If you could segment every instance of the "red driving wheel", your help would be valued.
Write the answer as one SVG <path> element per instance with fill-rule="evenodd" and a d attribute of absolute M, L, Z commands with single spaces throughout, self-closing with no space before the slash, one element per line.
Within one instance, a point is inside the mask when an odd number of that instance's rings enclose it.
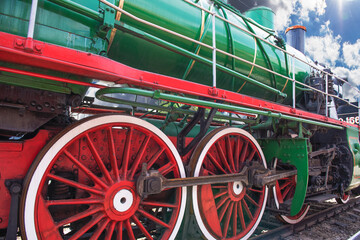
<path fill-rule="evenodd" d="M 137 239 L 173 239 L 176 235 L 181 223 L 184 211 L 186 199 L 186 188 L 169 189 L 158 194 L 141 199 L 136 190 L 136 180 L 144 163 L 148 164 L 146 169 L 155 169 L 168 178 L 174 178 L 185 177 L 184 169 L 179 155 L 170 140 L 159 130 L 154 126 L 142 120 L 129 116 L 109 115 L 88 118 L 72 125 L 61 133 L 46 146 L 35 161 L 26 178 L 21 204 L 21 224 L 23 237 L 30 240 L 41 239 L 53 240 L 62 239 L 102 239 L 106 240 Z"/>
<path fill-rule="evenodd" d="M 198 224 L 204 236 L 208 239 L 247 239 L 253 233 L 260 221 L 265 208 L 268 191 L 267 187 L 258 188 L 251 186 L 247 186 L 240 181 L 226 183 L 202 185 L 193 187 L 192 197 L 195 216 Z M 191 160 L 193 168 L 193 176 L 205 176 L 238 173 L 242 170 L 246 163 L 258 162 L 262 164 L 266 167 L 266 162 L 260 147 L 254 138 L 247 132 L 241 129 L 235 128 L 219 128 L 208 134 L 200 143 L 195 150 Z"/>

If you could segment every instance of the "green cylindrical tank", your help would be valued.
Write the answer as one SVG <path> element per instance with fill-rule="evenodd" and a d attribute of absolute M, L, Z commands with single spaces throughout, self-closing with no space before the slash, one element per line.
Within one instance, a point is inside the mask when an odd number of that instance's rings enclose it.
<path fill-rule="evenodd" d="M 212 50 L 206 48 L 138 22 L 122 13 L 120 20 L 121 30 L 116 31 L 115 37 L 110 37 L 111 31 L 107 34 L 107 39 L 101 39 L 98 35 L 102 23 L 79 13 L 45 0 L 39 0 L 39 8 L 34 38 L 43 41 L 81 50 L 99 54 L 107 52 L 107 57 L 136 68 L 184 79 L 195 82 L 212 86 L 212 67 L 198 62 L 194 62 L 189 58 L 138 37 L 140 33 L 145 32 L 210 60 L 212 59 Z M 135 16 L 169 29 L 212 46 L 212 22 L 210 14 L 182 0 L 124 0 L 122 8 Z M 274 71 L 287 76 L 292 76 L 292 67 L 288 56 L 279 50 L 259 40 L 237 28 L 217 18 L 216 23 L 216 44 L 217 48 Z M 287 104 L 291 103 L 292 93 L 291 82 L 283 78 L 229 57 L 218 52 L 217 57 L 217 63 L 288 94 L 287 98 L 283 99 L 272 92 L 260 88 L 244 80 L 219 71 L 217 73 L 217 87 L 269 100 L 280 101 Z M 31 1 L 5 0 L 0 2 L 0 20 L 6 24 L 1 24 L 0 30 L 24 36 L 26 35 Z M 254 23 L 230 7 L 218 1 L 202 0 L 192 0 L 198 5 L 210 10 L 249 31 L 276 44 L 275 39 L 270 32 L 259 25 Z M 295 60 L 295 72 L 297 80 L 303 82 L 310 72 L 310 67 Z M 73 0 L 73 1 L 97 12 L 103 12 L 105 6 L 96 0 Z M 306 60 L 304 55 L 297 52 L 298 57 Z M 301 92 L 297 91 L 297 99 L 301 97 Z M 119 0 L 115 0 L 114 4 L 119 6 Z"/>
<path fill-rule="evenodd" d="M 141 39 L 125 31 L 117 31 L 108 53 L 109 57 L 118 61 L 137 68 L 185 79 L 212 86 L 212 72 L 211 67 L 198 62 L 194 63 L 188 58 Z M 125 0 L 123 9 L 143 19 L 208 44 L 212 46 L 212 24 L 211 15 L 192 5 L 182 0 L 169 1 L 165 0 Z M 292 76 L 292 69 L 289 59 L 287 64 L 285 54 L 279 50 L 261 41 L 256 40 L 253 36 L 219 19 L 216 19 L 216 47 L 228 52 L 264 67 L 287 76 Z M 286 93 L 289 97 L 283 103 L 290 103 L 292 95 L 291 82 L 260 69 L 218 53 L 217 58 L 217 63 L 264 83 Z M 212 59 L 212 50 L 204 47 L 199 47 L 195 44 L 163 32 L 135 21 L 123 14 L 119 20 L 124 24 L 124 29 L 143 31 L 204 57 L 208 59 Z M 227 7 L 220 4 L 215 4 L 211 1 L 201 0 L 195 1 L 198 5 L 215 12 L 235 24 L 254 33 L 263 38 L 267 38 L 270 42 L 275 43 L 275 38 L 259 26 L 248 22 L 247 18 Z M 278 101 L 283 100 L 271 92 L 266 91 L 243 80 L 218 71 L 217 76 L 217 87 L 261 98 Z M 296 79 L 303 82 L 310 71 L 309 67 L 295 60 Z M 298 54 L 302 59 L 306 59 L 304 55 Z"/>

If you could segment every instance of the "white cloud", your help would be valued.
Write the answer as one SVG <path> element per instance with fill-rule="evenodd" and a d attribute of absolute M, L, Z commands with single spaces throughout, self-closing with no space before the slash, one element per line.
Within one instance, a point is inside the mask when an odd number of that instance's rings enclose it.
<path fill-rule="evenodd" d="M 323 36 L 312 36 L 306 38 L 306 46 L 305 48 L 308 55 L 315 61 L 325 64 L 329 66 L 335 66 L 336 62 L 340 57 L 341 43 L 341 39 L 340 35 L 334 36 L 333 31 L 329 27 L 331 21 L 327 21 L 324 25 L 321 25 L 320 32 Z"/>
<path fill-rule="evenodd" d="M 360 66 L 360 40 L 359 38 L 355 44 L 350 44 L 349 42 L 345 42 L 343 45 L 343 51 L 344 61 L 347 66 L 351 68 L 359 68 Z"/>
<path fill-rule="evenodd" d="M 296 0 L 292 1 L 286 0 L 271 0 L 271 6 L 276 14 L 275 19 L 275 26 L 276 30 L 281 31 L 288 27 L 292 25 L 291 21 L 290 16 L 293 15 L 299 16 L 300 20 L 307 22 L 310 21 L 310 13 L 315 13 L 315 19 L 324 14 L 327 6 L 325 0 Z M 302 24 L 302 22 L 298 23 L 293 24 Z"/>
<path fill-rule="evenodd" d="M 324 14 L 327 6 L 325 0 L 298 0 L 301 6 L 299 10 L 298 9 L 298 14 L 301 20 L 308 21 L 310 20 L 309 16 L 310 12 L 313 12 L 317 15 L 315 16 L 320 16 Z"/>
<path fill-rule="evenodd" d="M 349 84 L 345 84 L 343 88 L 345 98 L 351 99 L 349 100 L 351 101 L 355 101 L 359 96 L 359 90 L 355 87 L 353 86 L 357 86 L 360 85 L 360 66 L 359 68 L 351 69 L 343 67 L 337 67 L 332 69 L 332 70 L 335 74 L 341 78 L 345 78 L 349 80 L 347 81 L 354 87 L 350 87 L 350 85 Z"/>
<path fill-rule="evenodd" d="M 293 12 L 294 14 L 296 1 L 280 0 L 276 0 L 272 1 L 272 7 L 276 15 L 275 16 L 275 29 L 280 31 L 283 30 L 291 25 L 291 21 L 290 17 Z"/>

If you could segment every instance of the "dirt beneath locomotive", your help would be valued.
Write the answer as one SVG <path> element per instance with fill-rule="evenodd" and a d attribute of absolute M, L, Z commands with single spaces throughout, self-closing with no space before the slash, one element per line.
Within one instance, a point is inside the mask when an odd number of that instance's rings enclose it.
<path fill-rule="evenodd" d="M 346 240 L 355 234 L 360 231 L 359 221 L 360 219 L 360 210 L 358 209 L 356 210 L 350 210 L 347 212 L 340 213 L 333 217 L 325 220 L 312 226 L 307 228 L 301 232 L 297 234 L 284 238 L 284 240 L 330 240 L 328 239 L 335 240 Z"/>

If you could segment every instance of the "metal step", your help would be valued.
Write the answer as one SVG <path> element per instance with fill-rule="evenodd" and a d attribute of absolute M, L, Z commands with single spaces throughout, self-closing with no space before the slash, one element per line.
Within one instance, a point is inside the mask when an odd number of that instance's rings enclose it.
<path fill-rule="evenodd" d="M 316 202 L 314 203 L 320 203 L 333 198 L 337 198 L 339 196 L 335 194 L 323 194 L 325 195 L 321 195 L 310 197 L 305 199 L 305 202 L 309 203 L 314 202 L 312 203 Z"/>

